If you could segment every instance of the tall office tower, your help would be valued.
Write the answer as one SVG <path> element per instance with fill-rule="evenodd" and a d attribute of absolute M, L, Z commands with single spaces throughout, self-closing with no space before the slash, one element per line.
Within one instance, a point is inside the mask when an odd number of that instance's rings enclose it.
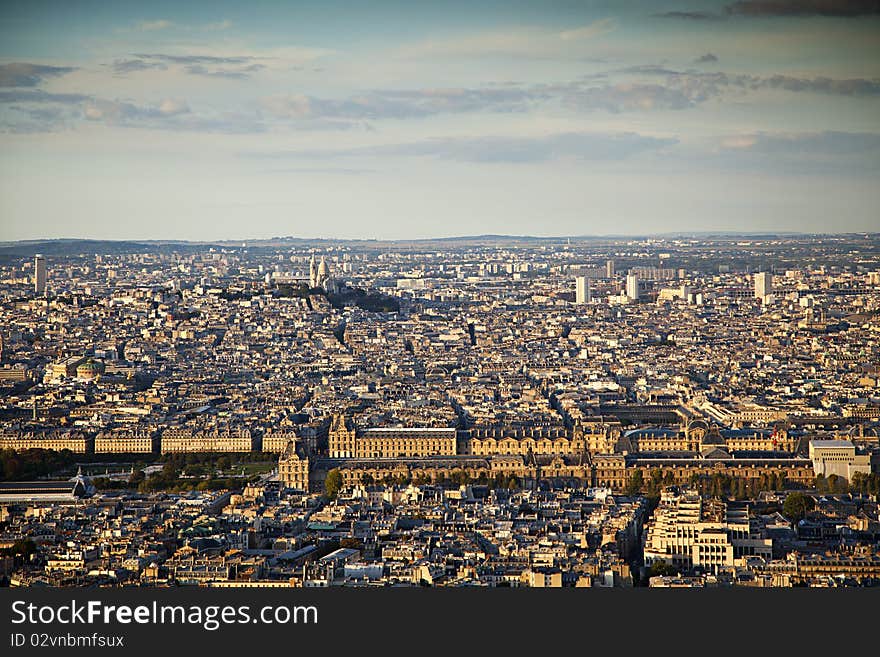
<path fill-rule="evenodd" d="M 638 282 L 639 280 L 637 275 L 629 274 L 626 278 L 626 296 L 631 300 L 639 300 L 639 287 Z"/>
<path fill-rule="evenodd" d="M 46 264 L 44 256 L 38 253 L 35 257 L 35 291 L 37 295 L 41 295 L 45 294 L 47 281 L 47 275 Z"/>
<path fill-rule="evenodd" d="M 762 272 L 755 274 L 754 280 L 755 291 L 755 297 L 763 299 L 763 298 L 772 293 L 772 275 L 768 272 Z"/>
<path fill-rule="evenodd" d="M 591 293 L 589 279 L 585 276 L 579 276 L 575 278 L 576 298 L 576 304 L 583 304 L 590 303 L 591 299 Z"/>
<path fill-rule="evenodd" d="M 614 260 L 610 259 L 606 261 L 606 278 L 613 278 L 615 274 L 615 265 Z"/>

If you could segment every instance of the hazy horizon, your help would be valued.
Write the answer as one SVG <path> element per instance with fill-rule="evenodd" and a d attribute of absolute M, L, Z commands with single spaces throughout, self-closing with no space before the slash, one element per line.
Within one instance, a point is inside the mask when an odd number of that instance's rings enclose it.
<path fill-rule="evenodd" d="M 45 239 L 243 241 L 289 236 L 305 239 L 420 240 L 487 235 L 554 237 L 633 237 L 680 233 L 863 233 L 877 230 L 880 199 L 880 10 L 865 2 L 665 0 L 654 2 L 508 2 L 504 3 L 304 2 L 59 2 L 37 1 L 4 7 L 0 20 L 0 241 Z"/>

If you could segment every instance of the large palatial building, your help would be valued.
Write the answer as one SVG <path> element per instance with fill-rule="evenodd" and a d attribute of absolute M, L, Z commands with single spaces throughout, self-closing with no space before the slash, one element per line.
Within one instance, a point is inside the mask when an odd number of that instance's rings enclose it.
<path fill-rule="evenodd" d="M 789 433 L 783 425 L 770 429 L 723 429 L 699 419 L 684 419 L 680 427 L 636 429 L 625 431 L 618 420 L 602 418 L 568 427 L 560 425 L 524 427 L 478 426 L 467 429 L 448 427 L 401 427 L 361 428 L 343 414 L 336 414 L 329 424 L 327 457 L 320 457 L 310 443 L 298 441 L 299 462 L 286 450 L 282 459 L 293 460 L 302 468 L 302 457 L 311 456 L 312 488 L 319 488 L 328 469 L 338 468 L 346 485 L 391 477 L 437 481 L 451 476 L 456 471 L 474 478 L 514 475 L 527 482 L 545 478 L 576 480 L 622 492 L 638 471 L 645 482 L 659 474 L 665 483 L 688 484 L 695 478 L 721 474 L 758 483 L 770 476 L 796 484 L 811 485 L 815 477 L 813 464 L 806 454 L 808 442 L 803 436 Z"/>
<path fill-rule="evenodd" d="M 331 458 L 397 458 L 439 456 L 452 456 L 457 454 L 457 430 L 453 427 L 445 428 L 423 427 L 398 427 L 361 429 L 351 426 L 344 416 L 338 415 L 333 418 L 328 437 L 328 450 Z"/>

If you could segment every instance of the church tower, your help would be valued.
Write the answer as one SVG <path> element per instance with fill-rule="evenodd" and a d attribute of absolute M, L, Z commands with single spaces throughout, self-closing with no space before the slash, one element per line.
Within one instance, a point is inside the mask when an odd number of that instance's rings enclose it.
<path fill-rule="evenodd" d="M 310 267 L 309 282 L 310 288 L 318 287 L 318 268 L 315 257 L 314 252 L 311 257 L 310 263 Z"/>

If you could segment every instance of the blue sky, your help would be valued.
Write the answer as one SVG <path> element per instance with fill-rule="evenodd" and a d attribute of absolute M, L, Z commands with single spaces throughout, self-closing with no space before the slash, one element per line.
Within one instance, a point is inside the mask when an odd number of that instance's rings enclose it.
<path fill-rule="evenodd" d="M 0 10 L 0 239 L 83 237 L 114 239 L 250 239 L 283 235 L 310 237 L 405 238 L 491 233 L 550 235 L 597 235 L 699 230 L 876 231 L 880 226 L 880 18 L 876 3 L 862 0 L 748 0 L 736 2 L 677 1 L 665 2 L 140 2 L 6 2 Z"/>

